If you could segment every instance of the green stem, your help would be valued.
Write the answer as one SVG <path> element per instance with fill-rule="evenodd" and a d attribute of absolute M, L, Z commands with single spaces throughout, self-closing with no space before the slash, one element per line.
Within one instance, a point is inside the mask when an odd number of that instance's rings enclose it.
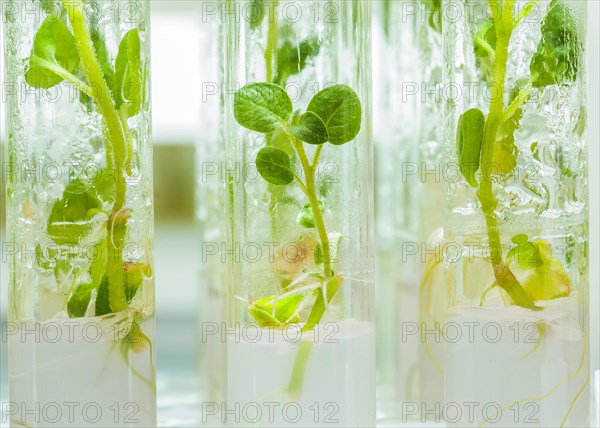
<path fill-rule="evenodd" d="M 76 76 L 69 72 L 58 64 L 54 64 L 36 56 L 32 56 L 30 60 L 30 64 L 34 64 L 42 67 L 53 72 L 55 74 L 61 77 L 75 86 L 79 90 L 84 93 L 91 98 L 95 97 L 92 90 L 90 86 L 86 84 L 82 81 Z"/>
<path fill-rule="evenodd" d="M 297 176 L 295 181 L 299 182 L 301 188 L 309 200 L 323 251 L 323 255 L 325 283 L 332 277 L 331 260 L 331 252 L 329 240 L 319 203 L 315 186 L 315 173 L 320 155 L 322 150 L 322 144 L 317 148 L 314 156 L 312 166 L 304 148 L 303 143 L 291 135 L 288 135 L 299 157 L 306 179 L 304 184 Z M 295 359 L 291 377 L 288 386 L 288 394 L 293 398 L 298 397 L 302 390 L 307 363 L 313 347 L 313 342 L 302 342 Z M 324 301 L 328 298 L 326 293 L 322 292 Z M 320 319 L 315 322 L 320 322 Z"/>
<path fill-rule="evenodd" d="M 318 164 L 321 153 L 324 146 L 324 144 L 322 144 L 317 147 L 317 148 L 314 155 L 312 165 L 311 164 L 312 169 L 316 171 L 318 167 Z"/>
<path fill-rule="evenodd" d="M 315 169 L 316 165 L 311 165 L 302 143 L 292 136 L 289 136 L 298 155 L 306 178 L 305 189 L 305 193 L 310 203 L 323 252 L 324 272 L 325 282 L 332 276 L 331 265 L 331 252 L 329 240 L 325 226 L 317 195 L 315 184 Z"/>
<path fill-rule="evenodd" d="M 478 192 L 478 196 L 482 207 L 486 222 L 491 261 L 497 283 L 507 292 L 516 305 L 531 309 L 538 309 L 527 295 L 521 285 L 508 266 L 504 263 L 498 222 L 495 213 L 498 202 L 493 192 L 492 177 L 493 152 L 498 130 L 504 110 L 504 94 L 508 57 L 508 49 L 511 36 L 514 27 L 512 13 L 515 0 L 504 0 L 501 19 L 496 23 L 497 40 L 493 70 L 492 88 L 496 90 L 491 102 L 488 116 L 485 125 L 481 156 L 481 168 L 483 175 Z M 490 6 L 496 5 L 499 9 L 499 0 L 490 0 Z"/>
<path fill-rule="evenodd" d="M 306 368 L 313 346 L 313 341 L 301 341 L 298 352 L 295 359 L 292 371 L 292 375 L 288 384 L 288 393 L 291 398 L 297 399 L 302 391 L 304 382 Z"/>
<path fill-rule="evenodd" d="M 66 9 L 72 26 L 83 69 L 90 86 L 96 88 L 96 93 L 93 99 L 98 109 L 99 113 L 103 116 L 106 127 L 106 135 L 107 157 L 112 147 L 114 162 L 114 171 L 116 190 L 116 196 L 108 226 L 108 249 L 107 272 L 109 283 L 109 302 L 112 312 L 118 312 L 124 310 L 127 306 L 123 285 L 123 266 L 122 243 L 124 239 L 124 230 L 129 213 L 123 210 L 126 192 L 126 183 L 123 173 L 126 148 L 126 139 L 120 118 L 110 95 L 110 91 L 98 62 L 92 39 L 83 14 L 83 1 L 62 0 Z"/>
<path fill-rule="evenodd" d="M 126 137 L 126 152 L 125 169 L 130 177 L 132 173 L 131 168 L 131 164 L 133 160 L 133 140 L 129 129 L 128 122 L 128 118 L 125 109 L 120 109 L 118 113 L 120 118 L 124 133 Z"/>
<path fill-rule="evenodd" d="M 502 123 L 511 118 L 522 105 L 528 100 L 530 95 L 533 88 L 531 82 L 530 81 L 524 88 L 520 90 L 517 96 L 503 113 L 499 119 L 500 123 Z"/>
<path fill-rule="evenodd" d="M 495 59 L 495 53 L 494 49 L 490 46 L 490 44 L 481 37 L 474 37 L 474 42 L 480 47 L 486 51 L 490 57 L 490 58 L 493 62 Z"/>
<path fill-rule="evenodd" d="M 294 175 L 294 179 L 296 183 L 300 188 L 305 195 L 308 195 L 308 191 L 309 192 L 306 186 L 298 176 Z"/>

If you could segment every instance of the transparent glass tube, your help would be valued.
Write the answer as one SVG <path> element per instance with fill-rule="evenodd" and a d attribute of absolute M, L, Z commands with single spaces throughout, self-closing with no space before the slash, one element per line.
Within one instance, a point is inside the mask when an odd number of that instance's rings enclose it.
<path fill-rule="evenodd" d="M 10 252 L 9 313 L 9 366 L 11 426 L 156 426 L 154 331 L 152 149 L 151 145 L 149 16 L 148 1 L 126 1 L 86 3 L 82 1 L 44 2 L 9 1 L 4 6 L 6 71 L 5 80 L 9 85 L 7 159 L 10 173 L 7 185 L 7 234 L 14 251 Z"/>
<path fill-rule="evenodd" d="M 419 334 L 405 334 L 418 330 L 418 296 L 420 269 L 419 258 L 405 255 L 417 246 L 420 220 L 418 209 L 418 127 L 414 125 L 417 119 L 417 104 L 420 100 L 418 93 L 418 68 L 414 66 L 416 57 L 415 4 L 413 0 L 378 0 L 372 2 L 373 7 L 374 143 L 375 150 L 376 192 L 377 274 L 378 278 L 377 299 L 377 346 L 379 418 L 400 418 L 401 402 L 418 400 Z"/>
<path fill-rule="evenodd" d="M 506 0 L 473 2 L 449 1 L 444 24 L 444 51 L 448 86 L 446 120 L 447 161 L 449 166 L 447 180 L 445 236 L 459 250 L 447 255 L 448 312 L 445 326 L 445 394 L 448 403 L 477 403 L 472 412 L 446 414 L 447 422 L 463 426 L 548 426 L 589 427 L 588 242 L 588 197 L 586 123 L 585 27 L 586 1 L 546 0 L 531 3 Z"/>
<path fill-rule="evenodd" d="M 196 144 L 198 180 L 197 185 L 197 216 L 201 241 L 201 259 L 199 265 L 200 280 L 199 285 L 199 309 L 198 316 L 200 325 L 199 350 L 200 394 L 203 403 L 215 403 L 224 401 L 226 360 L 225 347 L 220 332 L 225 320 L 224 301 L 221 297 L 221 292 L 225 279 L 225 265 L 222 260 L 222 250 L 225 239 L 225 225 L 224 221 L 226 202 L 223 179 L 224 175 L 225 148 L 223 142 L 225 131 L 223 127 L 223 93 L 218 82 L 223 82 L 224 48 L 224 25 L 221 25 L 221 17 L 217 14 L 206 17 L 201 24 L 201 40 L 198 46 L 202 46 L 202 61 L 207 66 L 203 68 L 201 79 L 206 85 L 206 96 L 198 123 L 198 130 L 219 130 L 215 132 L 198 132 Z M 208 426 L 214 426 L 213 420 Z"/>
<path fill-rule="evenodd" d="M 226 89 L 238 91 L 225 97 L 227 161 L 227 263 L 226 310 L 229 333 L 227 340 L 227 405 L 242 407 L 255 402 L 263 412 L 254 423 L 277 426 L 373 426 L 375 422 L 375 369 L 373 207 L 370 66 L 370 2 L 326 1 L 307 2 L 285 1 L 277 3 L 228 1 L 226 7 L 237 15 L 228 14 L 227 37 Z M 251 423 L 243 412 L 228 416 L 228 423 L 245 425 Z M 267 409 L 267 403 L 276 403 L 271 413 Z"/>
<path fill-rule="evenodd" d="M 441 420 L 440 404 L 443 400 L 443 389 L 444 343 L 436 339 L 445 309 L 445 284 L 443 248 L 444 180 L 443 173 L 444 151 L 443 89 L 442 81 L 443 69 L 442 33 L 442 2 L 419 1 L 417 5 L 416 25 L 416 40 L 419 71 L 418 83 L 419 87 L 417 110 L 419 157 L 419 164 L 418 241 L 421 245 L 419 256 L 421 279 L 419 290 L 419 321 L 420 331 L 419 340 L 418 387 L 420 400 L 424 409 L 436 410 L 429 412 L 420 412 L 419 417 L 424 419 Z"/>

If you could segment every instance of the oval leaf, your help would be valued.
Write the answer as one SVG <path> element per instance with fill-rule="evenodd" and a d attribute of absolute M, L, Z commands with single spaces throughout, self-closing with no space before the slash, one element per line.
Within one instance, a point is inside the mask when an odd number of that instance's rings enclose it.
<path fill-rule="evenodd" d="M 278 320 L 265 310 L 254 307 L 249 307 L 248 310 L 251 316 L 253 317 L 260 327 L 264 328 L 267 327 L 276 327 L 280 324 Z"/>
<path fill-rule="evenodd" d="M 302 208 L 297 217 L 298 224 L 305 228 L 316 228 L 316 224 L 311 204 L 309 203 Z M 319 206 L 321 211 L 325 210 L 324 209 L 324 204 L 319 200 Z"/>
<path fill-rule="evenodd" d="M 86 313 L 91 299 L 92 291 L 97 287 L 92 283 L 84 283 L 78 285 L 70 296 L 67 303 L 67 311 L 70 318 L 84 317 Z"/>
<path fill-rule="evenodd" d="M 25 80 L 31 87 L 47 89 L 52 87 L 62 82 L 64 79 L 55 72 L 61 73 L 65 71 L 72 74 L 80 62 L 79 56 L 74 37 L 66 25 L 56 17 L 49 16 L 44 21 L 38 30 L 34 38 L 33 48 L 30 56 L 29 65 L 25 75 Z"/>
<path fill-rule="evenodd" d="M 273 325 L 294 323 L 299 322 L 299 318 L 297 314 L 300 304 L 304 301 L 304 296 L 299 294 L 296 294 L 278 298 L 271 296 L 256 302 L 249 308 L 250 313 L 260 325 L 264 327 L 266 323 Z"/>
<path fill-rule="evenodd" d="M 89 219 L 88 213 L 92 210 L 102 208 L 102 204 L 95 194 L 92 189 L 85 189 L 85 183 L 78 179 L 70 182 L 67 186 L 62 197 L 54 203 L 48 220 L 47 227 L 48 234 L 55 243 L 60 244 L 78 244 L 82 238 L 93 230 L 96 222 Z"/>
<path fill-rule="evenodd" d="M 277 85 L 269 83 L 252 83 L 245 86 L 235 93 L 234 100 L 234 113 L 236 121 L 242 126 L 251 130 L 263 133 L 267 133 L 274 132 L 282 122 L 284 123 L 288 121 L 292 114 L 293 108 L 291 100 L 285 90 L 281 87 Z"/>
<path fill-rule="evenodd" d="M 457 129 L 457 146 L 459 166 L 461 172 L 469 184 L 474 187 L 478 186 L 475 175 L 479 168 L 482 142 L 484 133 L 485 121 L 485 117 L 480 110 L 475 108 L 467 111 L 459 118 Z"/>
<path fill-rule="evenodd" d="M 349 87 L 345 85 L 336 85 L 325 89 L 317 93 L 310 102 L 307 110 L 316 114 L 325 124 L 329 139 L 328 141 L 335 145 L 339 145 L 344 144 L 354 139 L 359 132 L 361 127 L 362 113 L 361 102 L 356 93 Z"/>
<path fill-rule="evenodd" d="M 146 272 L 149 267 L 148 265 L 132 262 L 123 262 L 124 282 L 124 286 L 127 303 L 131 303 L 136 294 L 143 283 L 145 277 L 149 277 Z"/>
<path fill-rule="evenodd" d="M 116 91 L 115 97 L 117 109 L 124 108 L 127 117 L 133 117 L 139 112 L 141 104 L 142 84 L 142 76 L 141 53 L 139 33 L 137 29 L 132 29 L 126 33 L 120 43 L 117 57 L 115 63 Z"/>
<path fill-rule="evenodd" d="M 286 185 L 290 183 L 294 180 L 294 174 L 291 167 L 291 163 L 288 154 L 281 150 L 274 147 L 264 147 L 259 152 L 256 159 L 256 164 L 259 174 L 268 182 L 275 185 Z"/>
<path fill-rule="evenodd" d="M 250 21 L 251 29 L 259 28 L 262 23 L 264 19 L 265 13 L 265 7 L 264 0 L 252 0 L 250 6 Z"/>
<path fill-rule="evenodd" d="M 290 126 L 289 129 L 290 133 L 300 140 L 310 144 L 320 145 L 326 143 L 329 138 L 326 126 L 320 118 L 315 113 L 308 111 L 300 116 L 297 123 Z"/>
<path fill-rule="evenodd" d="M 538 264 L 533 265 L 533 268 L 526 269 L 528 274 L 526 278 L 523 282 L 523 288 L 531 300 L 535 301 L 550 300 L 568 296 L 571 291 L 571 280 L 561 261 L 552 255 L 552 249 L 550 243 L 544 240 L 538 240 L 534 243 L 531 243 L 535 248 L 537 252 L 536 256 L 538 260 Z"/>

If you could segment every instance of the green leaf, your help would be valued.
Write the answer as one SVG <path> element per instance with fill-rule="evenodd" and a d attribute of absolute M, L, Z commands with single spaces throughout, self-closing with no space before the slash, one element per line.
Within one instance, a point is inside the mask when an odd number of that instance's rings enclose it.
<path fill-rule="evenodd" d="M 321 320 L 326 310 L 326 306 L 324 297 L 323 288 L 320 288 L 317 297 L 310 313 L 306 324 L 302 329 L 303 332 L 312 330 Z M 339 289 L 343 281 L 343 277 L 341 275 L 337 275 L 329 279 L 325 287 L 327 299 L 327 304 L 329 304 Z"/>
<path fill-rule="evenodd" d="M 301 72 L 305 67 L 308 62 L 319 54 L 321 47 L 321 42 L 318 36 L 313 36 L 303 40 L 297 45 L 287 39 L 277 51 L 277 70 L 274 82 L 281 86 L 285 86 L 288 78 Z"/>
<path fill-rule="evenodd" d="M 107 242 L 105 238 L 103 238 L 93 248 L 94 252 L 92 256 L 92 262 L 89 271 L 91 279 L 93 284 L 97 287 L 99 286 L 101 282 L 106 270 L 107 260 Z"/>
<path fill-rule="evenodd" d="M 309 202 L 301 209 L 297 217 L 297 221 L 300 226 L 307 228 L 316 228 L 316 224 L 311 204 Z M 322 201 L 319 201 L 319 206 L 321 211 L 325 210 L 324 209 L 324 205 Z"/>
<path fill-rule="evenodd" d="M 497 37 L 494 25 L 494 21 L 491 17 L 484 20 L 479 27 L 476 33 L 473 41 L 474 51 L 478 66 L 481 71 L 486 82 L 493 82 L 493 75 L 494 59 L 497 40 Z"/>
<path fill-rule="evenodd" d="M 482 112 L 478 109 L 473 108 L 466 111 L 459 119 L 457 129 L 457 146 L 459 166 L 461 172 L 469 184 L 474 187 L 478 186 L 475 175 L 480 166 L 480 156 L 485 124 L 485 118 Z"/>
<path fill-rule="evenodd" d="M 436 31 L 441 33 L 442 29 L 442 0 L 421 0 L 426 10 L 430 27 Z"/>
<path fill-rule="evenodd" d="M 139 290 L 145 278 L 151 277 L 152 273 L 151 267 L 146 264 L 131 262 L 123 262 L 123 286 L 127 304 L 130 304 Z M 103 275 L 101 284 L 99 286 L 96 301 L 96 316 L 102 316 L 113 312 L 110 303 L 110 283 L 107 275 Z M 105 272 L 106 268 L 102 271 Z"/>
<path fill-rule="evenodd" d="M 261 327 L 276 327 L 280 325 L 279 321 L 268 312 L 264 310 L 257 308 L 253 307 L 249 307 L 248 310 L 250 314 Z"/>
<path fill-rule="evenodd" d="M 48 14 L 52 14 L 57 11 L 56 2 L 55 0 L 36 0 L 37 3 L 39 3 L 42 10 Z"/>
<path fill-rule="evenodd" d="M 523 244 L 528 242 L 528 236 L 524 234 L 516 234 L 511 240 L 511 242 L 515 244 Z"/>
<path fill-rule="evenodd" d="M 97 59 L 99 63 L 105 80 L 110 91 L 111 96 L 116 103 L 116 78 L 115 74 L 106 45 L 104 37 L 97 27 L 97 23 L 92 21 L 90 24 L 90 33 L 92 41 L 96 54 Z M 80 102 L 86 106 L 88 112 L 93 111 L 93 101 L 88 95 L 83 92 L 80 92 Z M 78 76 L 84 80 L 85 73 L 81 70 Z"/>
<path fill-rule="evenodd" d="M 124 272 L 124 286 L 126 298 L 128 305 L 132 301 L 138 291 L 144 280 L 144 278 L 151 277 L 151 270 L 149 265 L 131 262 L 124 262 L 123 266 Z"/>
<path fill-rule="evenodd" d="M 289 155 L 291 155 L 294 153 L 294 149 L 291 143 L 291 139 L 286 128 L 279 128 L 271 134 L 269 134 L 269 138 L 267 138 L 267 145 L 281 149 Z"/>
<path fill-rule="evenodd" d="M 569 296 L 571 287 L 571 279 L 560 260 L 554 257 L 553 258 L 551 244 L 544 240 L 538 240 L 534 242 L 521 239 L 517 244 L 509 253 L 509 259 L 512 259 L 522 270 L 520 274 L 525 278 L 522 282 L 524 291 L 532 301 L 549 300 Z"/>
<path fill-rule="evenodd" d="M 36 263 L 39 268 L 47 273 L 51 273 L 54 269 L 56 265 L 56 261 L 59 255 L 59 249 L 53 246 L 48 248 L 46 252 L 45 252 L 40 243 L 37 243 L 35 251 L 36 255 Z"/>
<path fill-rule="evenodd" d="M 344 144 L 354 139 L 359 132 L 361 127 L 362 108 L 360 100 L 355 92 L 349 87 L 345 85 L 336 85 L 325 89 L 317 93 L 310 102 L 307 110 L 316 114 L 324 122 L 329 138 L 329 142 L 335 145 L 339 145 Z"/>
<path fill-rule="evenodd" d="M 274 327 L 299 322 L 299 317 L 297 313 L 299 306 L 304 301 L 304 296 L 298 294 L 295 294 L 279 298 L 272 296 L 259 300 L 249 307 L 249 312 L 261 327 L 269 326 Z"/>
<path fill-rule="evenodd" d="M 515 115 L 499 125 L 497 133 L 497 138 L 493 148 L 493 159 L 496 172 L 505 177 L 510 175 L 515 169 L 517 165 L 518 149 L 515 143 L 514 132 L 520 128 L 520 121 L 522 117 L 522 111 L 520 108 Z"/>
<path fill-rule="evenodd" d="M 52 208 L 48 221 L 47 228 L 48 234 L 52 240 L 58 244 L 70 244 L 75 245 L 79 243 L 81 239 L 93 230 L 97 223 L 94 219 L 90 218 L 90 212 L 101 209 L 102 205 L 100 201 L 93 190 L 87 187 L 81 180 L 77 179 L 70 182 L 63 193 L 62 198 L 55 202 Z"/>
<path fill-rule="evenodd" d="M 273 132 L 281 125 L 289 120 L 292 115 L 293 109 L 292 102 L 285 90 L 281 87 L 277 85 L 269 83 L 250 83 L 235 93 L 234 100 L 234 112 L 235 118 L 240 125 L 251 130 L 263 133 L 269 133 Z"/>
<path fill-rule="evenodd" d="M 116 186 L 114 173 L 110 170 L 105 168 L 105 169 L 100 170 L 96 177 L 94 177 L 94 189 L 98 197 L 104 202 L 109 203 L 114 203 L 116 196 Z"/>
<path fill-rule="evenodd" d="M 256 159 L 256 164 L 259 174 L 269 183 L 277 185 L 286 185 L 290 183 L 294 180 L 294 173 L 292 170 L 291 163 L 289 155 L 282 150 L 274 147 L 264 147 L 259 152 Z"/>
<path fill-rule="evenodd" d="M 102 316 L 111 313 L 109 294 L 109 286 L 108 277 L 105 275 L 102 280 L 97 293 L 95 305 L 95 316 Z"/>
<path fill-rule="evenodd" d="M 63 249 L 59 257 L 55 260 L 54 275 L 56 282 L 59 288 L 72 286 L 77 279 L 85 272 L 89 265 L 88 261 L 81 257 L 81 253 L 79 249 L 74 251 L 72 249 Z"/>
<path fill-rule="evenodd" d="M 141 53 L 139 33 L 137 29 L 132 29 L 126 33 L 120 43 L 115 65 L 116 92 L 115 96 L 116 108 L 120 110 L 124 110 L 127 117 L 133 117 L 139 112 L 141 104 L 142 88 L 142 79 Z"/>
<path fill-rule="evenodd" d="M 78 285 L 69 297 L 67 304 L 67 310 L 69 317 L 73 318 L 85 316 L 90 303 L 92 292 L 100 287 L 106 271 L 107 259 L 107 246 L 106 239 L 103 239 L 93 247 L 94 253 L 89 255 L 92 261 L 89 269 L 89 273 L 91 281 Z"/>
<path fill-rule="evenodd" d="M 320 118 L 315 113 L 308 111 L 300 116 L 297 122 L 289 126 L 290 133 L 300 140 L 312 144 L 318 145 L 326 143 L 329 138 L 326 126 Z"/>
<path fill-rule="evenodd" d="M 251 29 L 255 29 L 259 27 L 262 23 L 264 19 L 265 15 L 265 9 L 264 0 L 251 0 L 250 9 L 251 14 L 250 15 L 250 23 Z"/>
<path fill-rule="evenodd" d="M 515 245 L 509 251 L 507 255 L 509 259 L 515 262 L 522 267 L 534 267 L 539 266 L 542 262 L 539 253 L 538 247 L 533 243 L 529 241 L 527 235 L 520 234 L 513 237 L 512 241 Z"/>
<path fill-rule="evenodd" d="M 93 282 L 81 284 L 76 287 L 74 291 L 69 298 L 67 304 L 67 311 L 70 318 L 85 317 L 91 298 L 92 291 L 97 287 Z"/>
<path fill-rule="evenodd" d="M 493 160 L 495 169 L 495 173 L 503 177 L 507 177 L 511 175 L 517 166 L 517 162 L 519 151 L 515 143 L 515 132 L 521 128 L 521 121 L 523 117 L 523 110 L 520 105 L 511 116 L 499 123 L 496 135 L 496 141 L 493 147 Z M 516 103 L 526 89 L 526 82 L 519 82 L 511 91 L 509 99 L 509 105 Z"/>
<path fill-rule="evenodd" d="M 496 141 L 493 147 L 493 160 L 496 173 L 503 177 L 507 177 L 514 171 L 517 166 L 517 160 L 519 151 L 515 143 L 515 133 L 521 126 L 521 122 L 523 115 L 523 111 L 522 107 L 518 107 L 513 114 L 498 125 L 496 136 Z M 514 103 L 524 89 L 523 82 L 515 87 L 511 92 L 509 100 L 509 104 Z"/>
<path fill-rule="evenodd" d="M 25 76 L 26 83 L 35 88 L 39 88 L 48 89 L 62 82 L 65 77 L 56 73 L 73 73 L 78 66 L 80 60 L 74 37 L 66 25 L 56 17 L 49 16 L 45 19 L 35 35 L 33 46 Z"/>
<path fill-rule="evenodd" d="M 116 99 L 115 93 L 117 89 L 116 82 L 116 74 L 113 68 L 104 37 L 98 29 L 95 26 L 91 31 L 92 42 L 95 49 L 97 58 L 106 82 L 109 88 L 112 92 L 113 99 Z"/>
<path fill-rule="evenodd" d="M 579 37 L 576 22 L 569 8 L 563 0 L 551 0 L 548 11 L 541 28 L 542 38 L 530 64 L 530 69 L 533 87 L 540 88 L 552 85 L 559 85 L 566 81 L 574 81 L 582 64 L 582 42 Z"/>

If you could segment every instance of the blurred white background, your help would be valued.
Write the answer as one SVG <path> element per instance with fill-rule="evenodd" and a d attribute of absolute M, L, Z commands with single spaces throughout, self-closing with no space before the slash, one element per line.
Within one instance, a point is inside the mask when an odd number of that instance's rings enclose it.
<path fill-rule="evenodd" d="M 152 1 L 152 61 L 156 194 L 157 211 L 156 224 L 156 277 L 159 359 L 159 368 L 163 359 L 178 359 L 181 370 L 191 369 L 195 364 L 196 323 L 199 289 L 204 285 L 199 273 L 200 259 L 200 237 L 195 224 L 195 186 L 197 181 L 195 165 L 195 145 L 210 141 L 218 130 L 206 123 L 207 110 L 216 104 L 203 102 L 202 90 L 203 82 L 217 82 L 218 62 L 215 53 L 218 34 L 203 21 L 201 1 Z M 589 132 L 588 137 L 590 152 L 590 261 L 592 369 L 597 370 L 599 365 L 600 259 L 600 169 L 598 165 L 600 158 L 600 66 L 599 62 L 600 44 L 600 1 L 590 0 L 588 21 L 589 37 Z M 6 319 L 6 265 L 0 264 L 1 281 L 0 296 L 1 321 Z M 4 239 L 4 201 L 0 197 L 0 232 Z M 0 144 L 4 137 L 4 116 L 2 111 L 0 122 Z M 0 31 L 0 76 L 2 72 L 2 31 Z"/>

